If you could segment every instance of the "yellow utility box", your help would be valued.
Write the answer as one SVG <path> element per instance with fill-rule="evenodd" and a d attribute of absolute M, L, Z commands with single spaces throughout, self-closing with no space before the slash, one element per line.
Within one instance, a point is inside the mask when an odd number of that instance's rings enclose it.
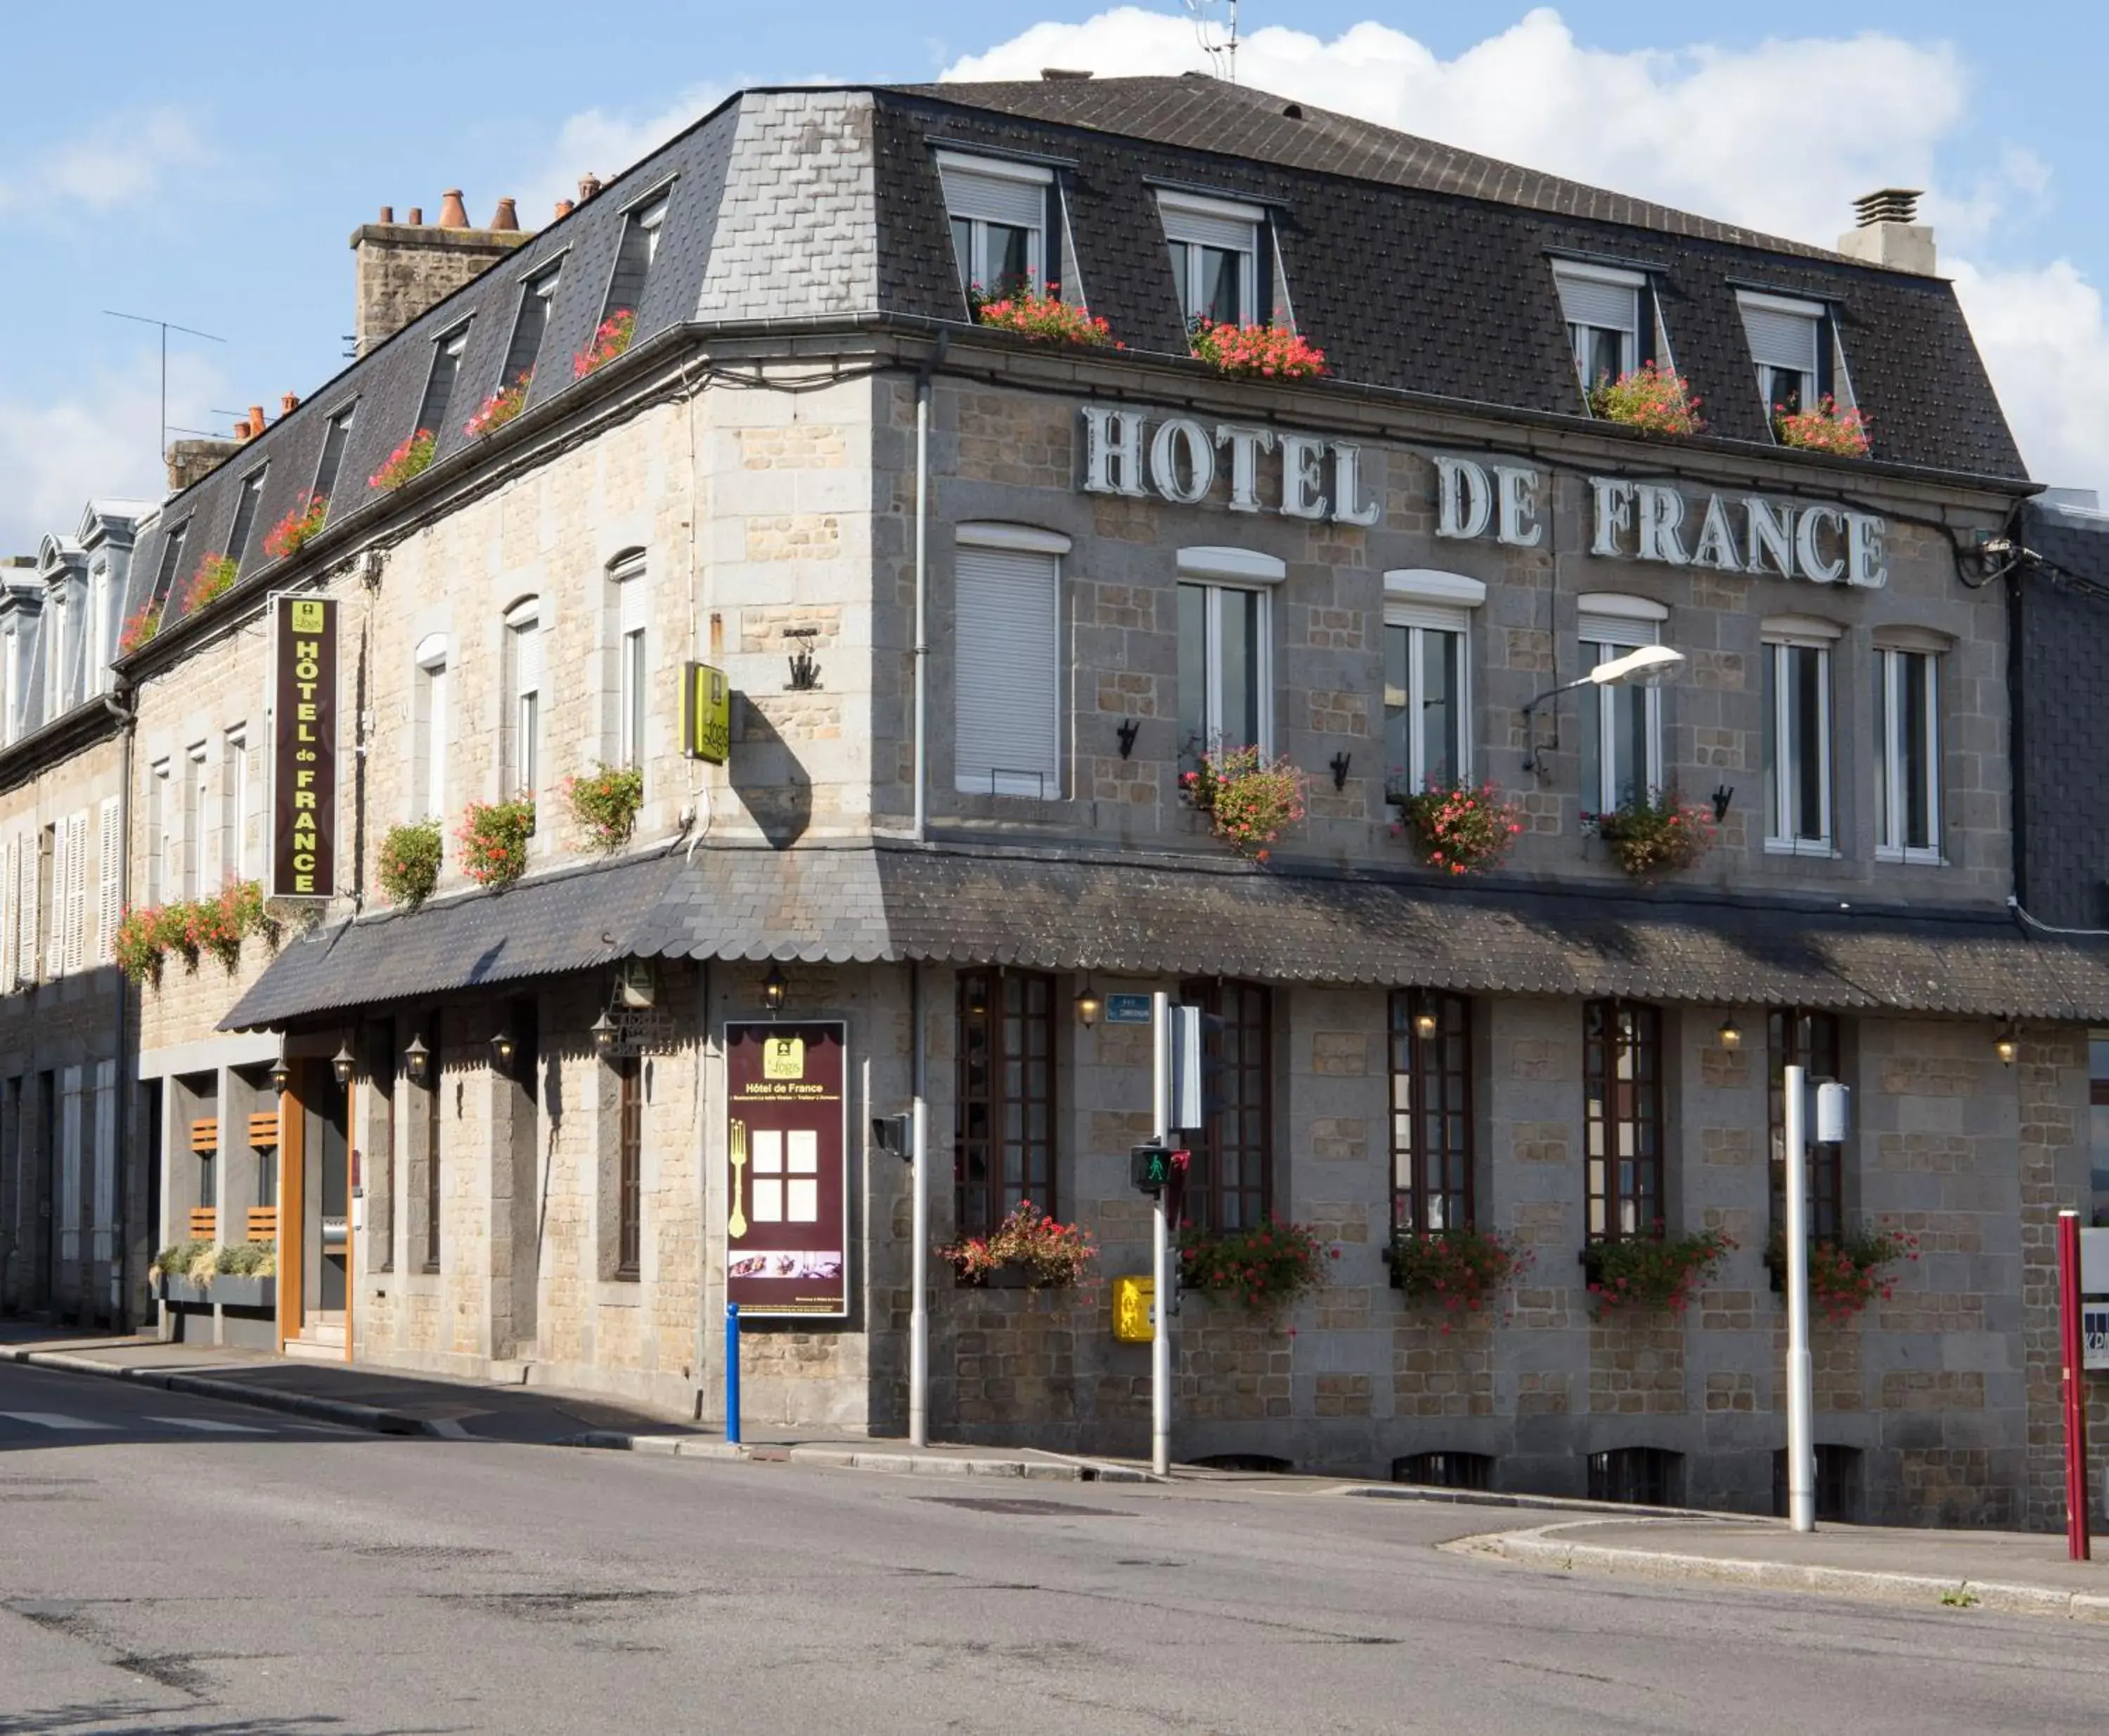
<path fill-rule="evenodd" d="M 1114 1335 L 1118 1342 L 1152 1342 L 1154 1336 L 1154 1281 L 1151 1276 L 1119 1276 L 1113 1280 L 1113 1292 Z"/>

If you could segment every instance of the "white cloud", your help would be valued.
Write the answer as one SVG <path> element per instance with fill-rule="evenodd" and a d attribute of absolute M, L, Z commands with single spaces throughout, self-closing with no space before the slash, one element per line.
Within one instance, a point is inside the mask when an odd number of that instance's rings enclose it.
<path fill-rule="evenodd" d="M 574 115 L 564 120 L 545 158 L 525 178 L 521 206 L 522 223 L 534 228 L 547 223 L 557 200 L 576 197 L 578 181 L 590 172 L 605 182 L 696 122 L 738 87 L 712 81 L 691 85 L 658 112 L 646 115 L 611 114 L 595 107 Z"/>
<path fill-rule="evenodd" d="M 1998 227 L 2048 202 L 2050 172 L 2032 153 L 2012 147 L 1963 185 L 1942 185 L 1936 158 L 1968 114 L 1969 74 L 1953 48 L 1877 34 L 1767 43 L 1747 50 L 1601 51 L 1581 45 L 1556 11 L 1542 7 L 1447 61 L 1390 26 L 1361 22 L 1330 41 L 1293 29 L 1266 27 L 1240 43 L 1240 82 L 1447 143 L 1818 246 L 1831 246 L 1852 221 L 1851 200 L 1874 188 L 1903 185 L 1927 190 L 1922 210 L 1947 250 L 1984 248 Z M 2027 459 L 2045 479 L 2109 488 L 2109 333 L 2099 295 L 2067 262 L 2025 268 L 1981 268 L 1950 250 L 1943 254 Z M 946 79 L 1036 79 L 1043 66 L 1075 67 L 1107 75 L 1206 70 L 1208 61 L 1186 16 L 1129 6 L 1073 25 L 1044 23 L 946 69 Z"/>
<path fill-rule="evenodd" d="M 0 213 L 62 219 L 79 214 L 97 215 L 149 202 L 170 182 L 212 163 L 215 155 L 192 118 L 175 108 L 162 107 L 142 113 L 110 115 L 99 119 L 91 133 L 51 146 L 20 164 L 0 168 Z"/>

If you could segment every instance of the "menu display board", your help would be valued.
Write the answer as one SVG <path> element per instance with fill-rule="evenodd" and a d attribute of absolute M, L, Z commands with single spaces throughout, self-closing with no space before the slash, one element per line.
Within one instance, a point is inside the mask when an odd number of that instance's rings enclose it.
<path fill-rule="evenodd" d="M 840 1021 L 730 1023 L 726 1026 L 725 1258 L 727 1296 L 745 1314 L 844 1318 L 849 1311 L 846 1026 Z"/>

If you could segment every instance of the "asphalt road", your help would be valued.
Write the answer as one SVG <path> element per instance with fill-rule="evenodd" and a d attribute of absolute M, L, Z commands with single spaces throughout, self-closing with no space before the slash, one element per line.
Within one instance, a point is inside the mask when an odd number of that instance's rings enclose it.
<path fill-rule="evenodd" d="M 1345 1499 L 1301 1483 L 1219 1481 L 1167 1489 L 926 1478 L 481 1443 L 366 1436 L 94 1378 L 0 1365 L 0 1732 L 660 1732 L 746 1736 L 1097 1733 L 1321 1736 L 1319 1733 L 1853 1732 L 1856 1734 L 2089 1730 L 2109 1707 L 2109 1652 L 2098 1628 L 1971 1610 L 1909 1612 L 1773 1594 L 1653 1587 L 1465 1562 L 1431 1546 L 1465 1532 L 1532 1522 L 1529 1515 Z"/>

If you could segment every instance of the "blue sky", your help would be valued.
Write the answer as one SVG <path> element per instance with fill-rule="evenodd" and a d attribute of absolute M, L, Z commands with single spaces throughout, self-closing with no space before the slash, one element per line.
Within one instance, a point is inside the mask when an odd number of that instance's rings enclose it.
<path fill-rule="evenodd" d="M 0 554 L 70 525 L 88 494 L 149 491 L 156 476 L 155 334 L 102 314 L 106 307 L 161 317 L 225 336 L 225 344 L 172 340 L 171 421 L 219 431 L 245 404 L 311 390 L 340 366 L 352 299 L 349 232 L 385 203 L 436 213 L 443 188 L 460 185 L 478 222 L 508 192 L 531 226 L 579 172 L 610 173 L 742 82 L 922 79 L 964 63 L 1028 71 L 1050 61 L 1113 70 L 1173 70 L 1202 61 L 1173 0 L 1114 13 L 1092 5 L 926 3 L 914 11 L 838 3 L 736 8 L 637 0 L 605 12 L 531 0 L 457 4 L 429 15 L 224 3 L 213 7 L 104 7 L 102 25 L 67 7 L 8 7 L 6 61 L 15 101 L 0 107 Z M 1553 170 L 1827 242 L 1845 225 L 1850 195 L 1898 180 L 1931 187 L 1928 211 L 2030 459 L 2044 480 L 2109 488 L 2109 342 L 2096 289 L 2109 279 L 2109 201 L 2100 74 L 2109 63 L 2109 7 L 1773 2 L 1756 30 L 1749 8 L 1580 0 L 1540 11 L 1366 0 L 1248 0 L 1245 79 Z"/>

